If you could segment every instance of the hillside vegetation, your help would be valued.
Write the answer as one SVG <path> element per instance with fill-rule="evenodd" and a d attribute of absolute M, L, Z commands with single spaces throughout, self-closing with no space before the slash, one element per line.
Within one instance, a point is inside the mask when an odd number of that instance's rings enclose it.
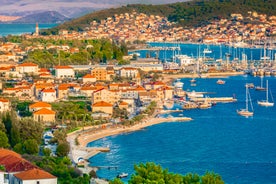
<path fill-rule="evenodd" d="M 60 25 L 51 29 L 43 31 L 43 34 L 57 34 L 59 29 L 65 29 L 69 30 L 82 31 L 94 20 L 99 21 L 112 16 L 116 14 L 127 13 L 134 11 L 141 13 L 156 15 L 167 17 L 169 21 L 175 22 L 179 25 L 185 27 L 195 26 L 195 27 L 203 25 L 216 18 L 221 17 L 227 18 L 233 13 L 239 13 L 245 16 L 248 15 L 248 11 L 255 11 L 262 14 L 272 15 L 276 15 L 276 0 L 195 0 L 193 1 L 185 2 L 162 5 L 147 5 L 135 4 L 119 7 L 121 8 L 115 8 L 98 11 L 78 18 Z"/>

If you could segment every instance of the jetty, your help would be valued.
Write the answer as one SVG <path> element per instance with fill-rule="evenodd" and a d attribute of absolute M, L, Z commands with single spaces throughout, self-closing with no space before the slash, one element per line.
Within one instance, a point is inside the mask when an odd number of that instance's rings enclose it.
<path fill-rule="evenodd" d="M 159 114 L 163 114 L 175 112 L 181 112 L 184 110 L 175 109 L 177 110 L 161 110 L 157 113 Z"/>
<path fill-rule="evenodd" d="M 191 98 L 190 101 L 197 102 L 204 102 L 208 101 L 206 102 L 216 103 L 221 102 L 221 103 L 236 102 L 237 100 L 236 98 L 232 97 L 215 97 L 211 98 L 209 97 L 207 98 L 203 97 L 199 97 L 197 98 Z"/>

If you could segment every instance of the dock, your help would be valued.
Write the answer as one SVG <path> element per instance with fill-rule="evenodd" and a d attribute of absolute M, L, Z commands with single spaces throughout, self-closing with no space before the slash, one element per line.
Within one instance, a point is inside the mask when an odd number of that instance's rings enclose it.
<path fill-rule="evenodd" d="M 159 114 L 163 114 L 175 112 L 181 112 L 184 110 L 178 110 L 180 109 L 176 110 L 161 110 L 157 113 Z"/>
<path fill-rule="evenodd" d="M 169 117 L 167 118 L 169 121 L 178 122 L 189 121 L 194 120 L 192 118 L 188 117 Z"/>
<path fill-rule="evenodd" d="M 238 100 L 233 97 L 219 97 L 209 98 L 199 97 L 197 98 L 191 98 L 190 101 L 197 102 L 205 102 L 205 101 L 213 103 L 221 102 L 222 103 L 235 102 Z"/>

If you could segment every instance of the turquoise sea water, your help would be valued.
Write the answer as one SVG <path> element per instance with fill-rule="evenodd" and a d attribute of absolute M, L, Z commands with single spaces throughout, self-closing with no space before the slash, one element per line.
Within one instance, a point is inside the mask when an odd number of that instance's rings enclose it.
<path fill-rule="evenodd" d="M 195 172 L 203 175 L 207 170 L 220 174 L 226 183 L 233 184 L 271 184 L 276 183 L 276 149 L 275 145 L 276 137 L 276 106 L 272 107 L 262 107 L 257 105 L 257 100 L 265 99 L 265 92 L 255 91 L 254 89 L 250 89 L 251 96 L 254 109 L 254 116 L 248 118 L 240 116 L 235 111 L 240 108 L 245 108 L 245 83 L 252 83 L 259 86 L 261 81 L 259 77 L 255 77 L 244 75 L 225 78 L 226 84 L 222 85 L 216 84 L 217 78 L 205 79 L 197 79 L 197 86 L 190 86 L 189 79 L 181 79 L 184 83 L 184 90 L 192 90 L 210 92 L 209 97 L 220 96 L 231 96 L 235 95 L 238 101 L 234 103 L 217 104 L 210 109 L 202 110 L 188 110 L 178 113 L 172 113 L 173 116 L 186 116 L 194 119 L 190 122 L 175 122 L 165 123 L 148 127 L 140 131 L 108 137 L 99 140 L 88 144 L 88 146 L 110 146 L 111 153 L 102 153 L 90 158 L 91 164 L 95 166 L 115 166 L 119 169 L 101 169 L 97 172 L 100 177 L 111 179 L 121 172 L 127 172 L 130 174 L 134 172 L 133 165 L 141 162 L 145 163 L 151 161 L 159 164 L 170 171 L 184 174 L 188 172 Z M 264 77 L 264 81 L 269 80 L 269 87 L 274 97 L 276 97 L 276 77 Z M 129 180 L 129 177 L 123 180 L 125 181 Z"/>
<path fill-rule="evenodd" d="M 36 24 L 0 24 L 0 38 L 1 36 L 14 35 L 19 35 L 25 33 L 31 33 L 35 32 L 35 30 Z M 58 24 L 39 24 L 39 29 L 44 29 L 53 27 L 57 25 Z"/>

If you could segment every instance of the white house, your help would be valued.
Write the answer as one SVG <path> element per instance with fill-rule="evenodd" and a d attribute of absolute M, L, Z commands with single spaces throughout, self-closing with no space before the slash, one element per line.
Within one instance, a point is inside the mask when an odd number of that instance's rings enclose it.
<path fill-rule="evenodd" d="M 56 90 L 54 89 L 43 89 L 40 93 L 41 101 L 46 102 L 54 102 L 56 99 Z"/>
<path fill-rule="evenodd" d="M 37 74 L 39 69 L 37 64 L 31 63 L 21 63 L 23 64 L 18 64 L 20 65 L 16 66 L 16 71 L 20 73 L 21 74 L 26 73 L 33 74 Z"/>
<path fill-rule="evenodd" d="M 58 78 L 73 78 L 75 77 L 75 73 L 73 69 L 73 67 L 67 66 L 55 66 L 55 77 Z"/>
<path fill-rule="evenodd" d="M 15 174 L 14 175 L 14 184 L 57 184 L 57 177 L 54 176 L 47 172 L 40 169 L 35 168 L 30 170 L 25 171 Z"/>
<path fill-rule="evenodd" d="M 127 67 L 122 68 L 120 69 L 120 73 L 119 73 L 121 77 L 134 78 L 138 75 L 139 72 L 137 68 Z"/>
<path fill-rule="evenodd" d="M 1 98 L 0 99 L 0 112 L 2 112 L 10 110 L 10 104 L 9 100 Z"/>

